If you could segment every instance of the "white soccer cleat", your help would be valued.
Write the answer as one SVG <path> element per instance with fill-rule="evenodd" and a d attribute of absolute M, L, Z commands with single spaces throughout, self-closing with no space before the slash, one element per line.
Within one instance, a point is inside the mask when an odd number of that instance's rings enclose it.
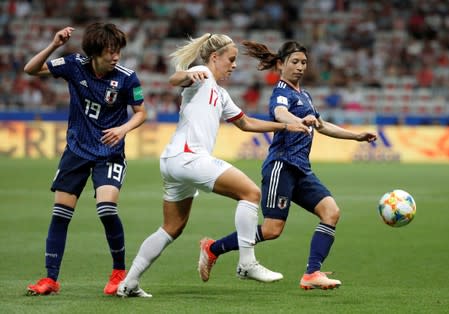
<path fill-rule="evenodd" d="M 257 261 L 250 264 L 245 265 L 239 264 L 237 268 L 237 277 L 241 279 L 249 279 L 256 280 L 262 282 L 272 282 L 282 280 L 284 276 L 280 273 L 272 271 L 268 269 L 261 265 Z"/>
<path fill-rule="evenodd" d="M 123 298 L 128 297 L 136 297 L 151 298 L 152 296 L 153 295 L 147 293 L 142 289 L 139 286 L 138 282 L 134 280 L 127 283 L 124 281 L 121 282 L 117 290 L 116 296 L 123 297 Z"/>

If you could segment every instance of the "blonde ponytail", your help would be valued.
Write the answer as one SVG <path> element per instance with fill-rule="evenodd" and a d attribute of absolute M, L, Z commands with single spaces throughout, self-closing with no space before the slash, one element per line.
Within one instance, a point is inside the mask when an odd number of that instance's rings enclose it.
<path fill-rule="evenodd" d="M 229 36 L 222 34 L 213 34 L 207 33 L 197 38 L 189 38 L 186 44 L 182 46 L 169 55 L 172 63 L 175 67 L 177 72 L 187 70 L 192 63 L 199 58 L 200 58 L 205 65 L 209 60 L 210 56 L 213 52 L 217 52 L 220 54 L 225 50 L 227 45 L 228 45 L 234 42 Z"/>

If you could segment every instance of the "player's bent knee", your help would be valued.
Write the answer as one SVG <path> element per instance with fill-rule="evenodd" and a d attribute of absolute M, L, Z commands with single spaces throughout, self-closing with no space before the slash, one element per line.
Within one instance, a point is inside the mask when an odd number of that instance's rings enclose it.
<path fill-rule="evenodd" d="M 265 238 L 263 239 L 268 240 L 272 240 L 277 239 L 280 235 L 280 233 L 269 233 L 263 237 Z"/>
<path fill-rule="evenodd" d="M 262 230 L 263 230 L 263 236 L 265 240 L 273 240 L 278 238 L 282 233 L 283 229 L 283 225 L 281 226 L 280 224 L 279 226 L 275 225 L 270 225 L 272 226 L 264 226 Z"/>
<path fill-rule="evenodd" d="M 276 230 L 269 230 L 264 232 L 264 239 L 267 240 L 272 240 L 276 239 L 281 235 L 282 231 L 283 230 L 274 229 Z"/>
<path fill-rule="evenodd" d="M 261 197 L 261 192 L 259 188 L 253 188 L 244 193 L 244 195 L 242 195 L 242 200 L 247 200 L 245 201 L 251 202 L 255 204 L 259 204 Z"/>
<path fill-rule="evenodd" d="M 320 216 L 321 221 L 327 224 L 335 226 L 338 222 L 340 217 L 340 211 L 338 207 L 334 208 L 327 210 L 323 213 Z"/>
<path fill-rule="evenodd" d="M 330 216 L 331 220 L 333 220 L 335 223 L 335 225 L 338 221 L 340 217 L 340 209 L 337 207 L 336 209 L 332 211 Z"/>

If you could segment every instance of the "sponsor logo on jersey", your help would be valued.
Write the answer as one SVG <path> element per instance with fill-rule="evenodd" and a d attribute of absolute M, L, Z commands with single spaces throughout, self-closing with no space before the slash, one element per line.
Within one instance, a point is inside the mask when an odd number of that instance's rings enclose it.
<path fill-rule="evenodd" d="M 83 86 L 88 87 L 87 82 L 86 80 L 83 80 L 78 83 Z"/>
<path fill-rule="evenodd" d="M 53 67 L 59 66 L 65 64 L 65 61 L 63 57 L 55 59 L 54 59 L 50 61 Z"/>
<path fill-rule="evenodd" d="M 105 102 L 109 105 L 113 105 L 117 99 L 118 91 L 117 89 L 112 88 L 111 88 L 106 89 L 105 99 L 104 97 Z"/>

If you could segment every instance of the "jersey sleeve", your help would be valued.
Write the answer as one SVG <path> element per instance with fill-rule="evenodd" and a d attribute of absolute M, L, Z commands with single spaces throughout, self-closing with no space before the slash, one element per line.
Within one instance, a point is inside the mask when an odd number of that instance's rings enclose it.
<path fill-rule="evenodd" d="M 140 81 L 137 76 L 135 72 L 133 72 L 129 78 L 128 80 L 126 98 L 127 96 L 126 102 L 127 104 L 135 106 L 136 105 L 141 105 L 144 99 L 143 90 Z"/>
<path fill-rule="evenodd" d="M 275 117 L 275 113 L 274 112 L 276 107 L 280 106 L 284 106 L 288 109 L 290 107 L 289 100 L 289 93 L 287 89 L 278 87 L 273 90 L 273 91 L 272 95 L 270 99 L 269 108 L 269 112 L 271 117 Z"/>
<path fill-rule="evenodd" d="M 232 122 L 238 119 L 244 115 L 243 111 L 234 103 L 229 94 L 224 88 L 221 88 L 221 92 L 223 99 L 223 112 L 222 116 L 224 120 L 228 122 Z"/>
<path fill-rule="evenodd" d="M 50 60 L 46 62 L 48 68 L 51 74 L 56 78 L 63 77 L 61 78 L 67 79 L 73 71 L 72 70 L 73 63 L 75 62 L 75 54 L 71 54 L 64 57 L 62 57 Z"/>

